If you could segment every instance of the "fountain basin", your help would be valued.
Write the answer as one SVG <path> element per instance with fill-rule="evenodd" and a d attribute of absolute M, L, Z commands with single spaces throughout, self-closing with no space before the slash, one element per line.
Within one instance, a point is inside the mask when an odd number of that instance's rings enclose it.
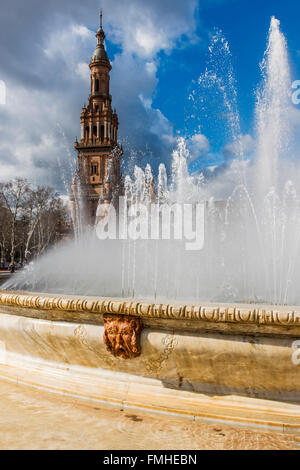
<path fill-rule="evenodd" d="M 56 392 L 104 402 L 123 407 L 140 407 L 147 410 L 177 414 L 188 417 L 256 425 L 294 431 L 300 429 L 300 373 L 295 356 L 300 330 L 300 310 L 295 307 L 281 307 L 239 304 L 234 305 L 205 303 L 200 305 L 174 303 L 166 304 L 144 301 L 61 295 L 40 294 L 0 291 L 0 378 L 10 380 Z M 115 357 L 107 351 L 103 341 L 104 326 L 102 317 L 106 314 L 128 315 L 141 318 L 143 325 L 140 356 L 127 360 Z"/>

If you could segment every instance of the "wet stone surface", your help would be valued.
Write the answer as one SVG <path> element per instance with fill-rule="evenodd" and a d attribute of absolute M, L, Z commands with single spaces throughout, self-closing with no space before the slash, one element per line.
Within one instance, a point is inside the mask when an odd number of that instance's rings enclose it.
<path fill-rule="evenodd" d="M 0 381 L 0 449 L 136 449 L 156 450 L 182 449 L 300 449 L 300 436 L 234 426 L 226 426 L 219 424 L 155 415 L 133 410 L 121 410 L 117 407 L 109 407 L 93 402 L 87 402 L 58 395 L 7 382 Z"/>

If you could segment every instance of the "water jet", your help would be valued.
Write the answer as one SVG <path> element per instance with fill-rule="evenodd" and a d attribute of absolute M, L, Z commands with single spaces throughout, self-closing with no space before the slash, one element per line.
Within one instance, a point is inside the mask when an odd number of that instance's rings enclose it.
<path fill-rule="evenodd" d="M 280 31 L 278 21 L 272 18 L 267 49 L 262 65 L 263 81 L 257 95 L 256 115 L 257 141 L 256 158 L 245 165 L 238 118 L 232 114 L 230 118 L 235 134 L 233 141 L 238 148 L 236 159 L 222 174 L 207 182 L 188 171 L 188 153 L 184 139 L 180 139 L 173 154 L 172 173 L 169 182 L 165 166 L 160 164 L 155 194 L 157 204 L 177 202 L 183 204 L 205 201 L 205 248 L 196 252 L 186 251 L 182 240 L 98 240 L 93 230 L 79 236 L 72 242 L 55 248 L 5 283 L 0 293 L 0 343 L 2 347 L 0 377 L 64 394 L 101 401 L 119 406 L 140 408 L 188 417 L 261 426 L 293 432 L 300 429 L 300 385 L 297 348 L 300 329 L 300 293 L 298 287 L 300 272 L 299 242 L 300 226 L 297 168 L 286 161 L 291 138 L 288 125 L 291 85 L 285 38 Z M 124 188 L 127 199 L 147 204 L 151 198 L 152 172 L 148 165 L 145 170 L 136 167 L 134 174 L 126 176 Z M 236 168 L 238 176 L 233 187 L 229 177 L 230 168 Z M 223 90 L 228 109 L 234 112 L 218 76 L 216 82 Z M 217 198 L 218 191 L 228 192 L 227 197 Z"/>

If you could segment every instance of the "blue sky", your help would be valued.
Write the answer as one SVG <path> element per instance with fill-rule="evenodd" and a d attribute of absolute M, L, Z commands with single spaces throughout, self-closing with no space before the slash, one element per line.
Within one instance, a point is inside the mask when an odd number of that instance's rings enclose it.
<path fill-rule="evenodd" d="M 293 79 L 297 79 L 300 75 L 300 40 L 299 29 L 300 3 L 290 0 L 285 1 L 279 0 L 243 0 L 232 0 L 227 2 L 209 5 L 196 11 L 197 25 L 197 32 L 201 38 L 200 43 L 188 45 L 185 49 L 174 50 L 170 55 L 162 54 L 161 61 L 162 65 L 158 71 L 159 85 L 155 94 L 153 105 L 159 107 L 162 111 L 174 125 L 174 129 L 184 135 L 191 135 L 193 131 L 192 123 L 187 118 L 188 113 L 186 109 L 187 99 L 190 90 L 193 86 L 192 82 L 205 70 L 208 52 L 209 39 L 215 28 L 221 29 L 224 35 L 229 42 L 237 85 L 238 99 L 238 107 L 240 115 L 241 129 L 243 134 L 255 134 L 254 123 L 255 91 L 261 79 L 259 64 L 262 59 L 266 46 L 267 34 L 272 14 L 281 21 L 281 29 L 286 36 Z M 215 151 L 221 148 L 217 133 L 219 128 L 211 129 L 210 140 Z M 201 36 L 204 26 L 206 34 Z"/>
<path fill-rule="evenodd" d="M 99 21 L 99 7 L 103 7 L 107 49 L 112 62 L 111 91 L 120 121 L 120 136 L 136 157 L 124 159 L 123 172 L 131 171 L 133 162 L 143 166 L 150 161 L 155 171 L 160 161 L 168 163 L 178 135 L 185 136 L 195 154 L 191 168 L 221 164 L 231 142 L 214 102 L 206 113 L 198 109 L 197 120 L 189 118 L 191 111 L 188 96 L 197 87 L 196 80 L 205 70 L 208 58 L 208 46 L 216 28 L 221 29 L 229 43 L 236 80 L 242 135 L 255 139 L 253 122 L 255 98 L 254 93 L 260 79 L 259 63 L 265 50 L 270 19 L 273 14 L 279 19 L 288 44 L 293 79 L 300 78 L 300 39 L 299 28 L 300 4 L 292 0 L 148 0 L 88 0 L 83 3 L 77 0 L 39 2 L 39 0 L 3 0 L 0 21 L 0 80 L 4 80 L 7 86 L 7 105 L 0 105 L 0 180 L 6 180 L 17 175 L 27 177 L 36 183 L 49 184 L 66 193 L 75 162 L 73 146 L 75 136 L 80 134 L 80 112 L 89 92 L 89 73 L 88 64 L 96 43 L 95 34 Z M 201 129 L 195 130 L 196 121 Z M 195 132 L 200 134 L 192 140 Z"/>
<path fill-rule="evenodd" d="M 196 87 L 195 82 L 199 76 L 204 73 L 208 60 L 208 49 L 211 38 L 216 29 L 220 30 L 228 41 L 232 56 L 232 63 L 235 76 L 238 101 L 238 108 L 242 133 L 255 136 L 254 114 L 255 110 L 255 91 L 261 80 L 261 73 L 259 65 L 262 59 L 266 46 L 267 37 L 271 16 L 278 18 L 281 22 L 281 29 L 286 36 L 293 78 L 297 79 L 300 75 L 300 49 L 299 28 L 297 18 L 300 13 L 300 5 L 292 0 L 266 0 L 262 2 L 258 0 L 229 0 L 216 2 L 197 2 L 194 14 L 196 25 L 195 31 L 197 39 L 190 40 L 187 36 L 183 35 L 183 44 L 167 52 L 161 51 L 158 55 L 159 66 L 157 72 L 158 85 L 153 94 L 152 106 L 159 109 L 172 125 L 175 135 L 182 135 L 186 137 L 191 137 L 195 131 L 194 121 L 189 118 L 190 113 L 188 99 L 190 92 Z M 214 153 L 206 159 L 202 157 L 201 165 L 222 163 L 223 159 L 221 153 L 228 137 L 226 133 L 220 137 L 218 126 L 210 126 L 209 133 L 210 148 Z M 107 41 L 108 49 L 113 57 L 115 53 L 121 51 L 117 46 Z M 201 128 L 205 126 L 205 116 L 198 109 Z M 190 168 L 199 167 L 193 163 Z"/>
<path fill-rule="evenodd" d="M 233 58 L 233 62 L 238 86 L 239 106 L 241 118 L 242 130 L 245 134 L 253 127 L 254 91 L 261 78 L 259 65 L 266 47 L 266 40 L 272 14 L 281 21 L 281 29 L 286 36 L 293 74 L 295 79 L 300 76 L 300 38 L 299 29 L 300 3 L 290 0 L 232 0 L 209 5 L 195 12 L 195 16 L 197 20 L 197 31 L 202 40 L 198 43 L 189 45 L 183 49 L 174 50 L 170 55 L 163 54 L 161 59 L 162 65 L 158 71 L 159 86 L 156 92 L 153 104 L 160 107 L 162 111 L 174 124 L 175 128 L 182 131 L 185 127 L 183 110 L 192 80 L 196 79 L 205 70 L 210 35 L 216 26 L 222 30 L 229 43 Z M 202 36 L 203 25 L 207 33 Z"/>

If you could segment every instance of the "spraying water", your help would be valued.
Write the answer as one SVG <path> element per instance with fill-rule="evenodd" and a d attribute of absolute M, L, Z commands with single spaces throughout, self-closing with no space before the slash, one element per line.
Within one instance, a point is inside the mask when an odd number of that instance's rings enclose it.
<path fill-rule="evenodd" d="M 263 78 L 262 85 L 257 91 L 256 120 L 258 138 L 257 159 L 257 168 L 258 194 L 260 198 L 264 197 L 268 191 L 277 190 L 278 180 L 278 167 L 280 159 L 288 155 L 290 136 L 290 124 L 291 90 L 292 88 L 288 58 L 287 48 L 285 39 L 279 28 L 280 22 L 272 16 L 269 34 L 268 46 L 261 64 L 261 69 Z"/>
<path fill-rule="evenodd" d="M 300 291 L 297 286 L 300 275 L 300 232 L 299 169 L 288 164 L 290 143 L 292 138 L 289 120 L 291 81 L 286 42 L 277 19 L 272 18 L 266 51 L 261 65 L 262 81 L 256 96 L 256 154 L 251 162 L 245 162 L 237 105 L 237 97 L 232 67 L 228 67 L 223 78 L 217 67 L 211 66 L 199 80 L 200 84 L 213 83 L 217 85 L 226 109 L 226 116 L 236 156 L 223 172 L 219 172 L 214 178 L 203 180 L 203 175 L 190 174 L 188 168 L 190 157 L 185 140 L 181 137 L 173 154 L 170 179 L 163 163 L 159 167 L 157 182 L 154 181 L 150 164 L 143 169 L 136 166 L 132 176 L 128 175 L 124 178 L 124 193 L 126 204 L 133 201 L 148 207 L 154 200 L 159 207 L 177 202 L 181 204 L 204 202 L 204 245 L 202 249 L 188 252 L 183 239 L 142 239 L 99 240 L 93 231 L 80 235 L 76 241 L 57 246 L 30 267 L 7 282 L 4 287 L 10 289 L 102 295 L 158 299 L 180 299 L 192 301 L 237 301 L 300 304 Z M 210 50 L 211 55 L 220 63 L 220 57 L 230 58 L 229 45 L 219 33 L 214 36 Z M 192 215 L 184 223 L 192 225 Z M 220 201 L 217 196 L 220 192 L 224 195 Z"/>

